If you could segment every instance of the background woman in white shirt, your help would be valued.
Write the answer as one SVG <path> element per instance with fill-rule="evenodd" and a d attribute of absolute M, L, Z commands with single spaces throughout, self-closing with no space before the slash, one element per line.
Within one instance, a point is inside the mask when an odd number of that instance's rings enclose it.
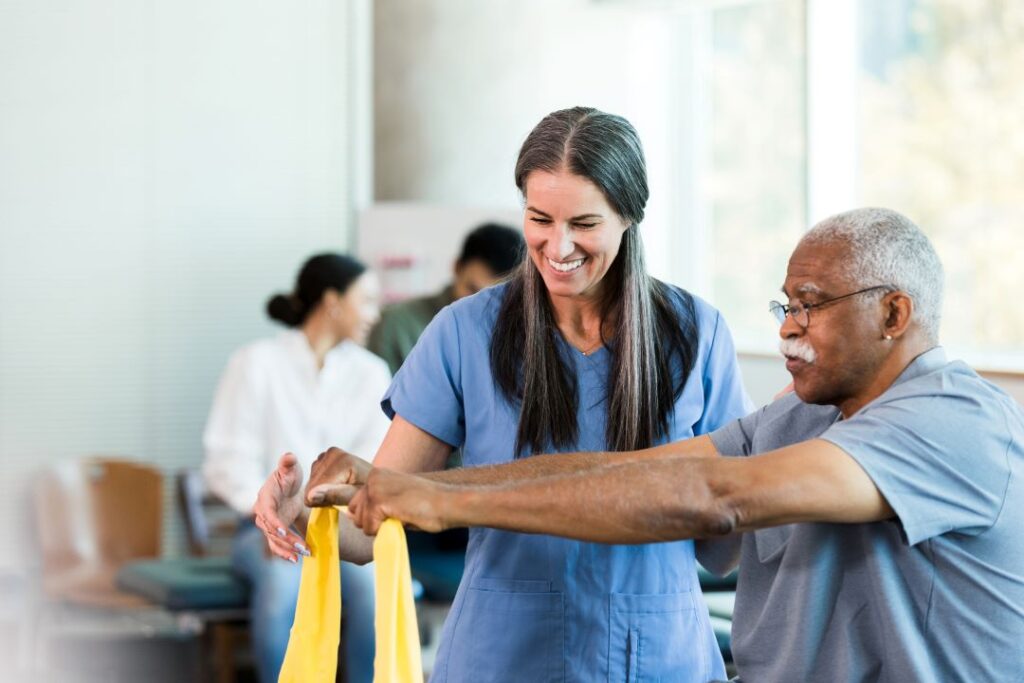
<path fill-rule="evenodd" d="M 270 559 L 261 532 L 252 523 L 252 507 L 262 483 L 274 469 L 282 453 L 293 452 L 306 473 L 317 454 L 334 444 L 356 453 L 376 453 L 390 423 L 378 406 L 391 378 L 385 362 L 360 346 L 379 317 L 378 286 L 374 274 L 354 258 L 337 254 L 319 254 L 304 263 L 292 294 L 274 296 L 266 305 L 269 316 L 291 328 L 273 337 L 252 342 L 233 354 L 220 381 L 204 435 L 205 459 L 203 471 L 208 488 L 245 517 L 233 544 L 233 564 L 252 581 L 252 640 L 254 657 L 261 682 L 276 681 L 285 652 L 300 580 L 300 566 Z M 371 683 L 373 655 L 373 569 L 342 563 L 346 650 L 343 655 L 350 683 Z"/>

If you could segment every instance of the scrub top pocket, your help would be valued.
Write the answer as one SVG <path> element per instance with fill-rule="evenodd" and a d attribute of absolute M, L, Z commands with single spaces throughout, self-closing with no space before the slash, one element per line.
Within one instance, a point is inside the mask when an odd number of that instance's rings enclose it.
<path fill-rule="evenodd" d="M 562 593 L 550 591 L 550 581 L 478 579 L 467 589 L 452 639 L 453 645 L 447 668 L 447 680 L 453 682 L 560 682 L 564 680 L 564 598 Z"/>
<path fill-rule="evenodd" d="M 692 594 L 688 592 L 667 594 L 610 594 L 609 610 L 608 683 L 641 683 L 693 681 L 706 681 L 709 677 L 705 651 L 704 627 L 698 619 Z"/>

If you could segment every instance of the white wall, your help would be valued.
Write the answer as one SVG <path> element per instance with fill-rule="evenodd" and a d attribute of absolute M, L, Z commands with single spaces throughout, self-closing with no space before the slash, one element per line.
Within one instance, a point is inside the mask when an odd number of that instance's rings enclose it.
<path fill-rule="evenodd" d="M 589 0 L 376 0 L 374 7 L 375 193 L 376 201 L 413 201 L 452 206 L 519 208 L 520 202 L 513 178 L 515 160 L 524 138 L 542 117 L 552 111 L 578 105 L 592 106 L 627 117 L 638 130 L 647 156 L 651 195 L 642 232 L 649 245 L 670 243 L 688 227 L 672 223 L 675 207 L 693 187 L 670 187 L 679 159 L 676 149 L 690 114 L 679 94 L 686 91 L 686 74 L 679 74 L 680 27 L 687 17 L 665 5 L 650 9 Z M 648 250 L 651 272 L 666 278 L 674 264 L 666 250 Z M 665 83 L 677 83 L 679 88 L 665 88 Z"/>
<path fill-rule="evenodd" d="M 29 535 L 26 505 L 30 475 L 51 460 L 99 453 L 151 460 L 170 473 L 201 459 L 200 435 L 216 379 L 231 348 L 271 330 L 261 311 L 267 295 L 290 287 L 299 264 L 312 250 L 345 248 L 352 213 L 353 158 L 350 119 L 362 96 L 349 85 L 361 67 L 356 49 L 361 3 L 320 0 L 295 4 L 264 0 L 181 0 L 174 2 L 39 0 L 20 2 L 0 1 L 0 431 L 0 471 L 6 492 L 0 498 L 0 565 L 25 565 L 28 546 L 14 544 Z M 168 505 L 169 546 L 175 546 L 172 508 Z"/>

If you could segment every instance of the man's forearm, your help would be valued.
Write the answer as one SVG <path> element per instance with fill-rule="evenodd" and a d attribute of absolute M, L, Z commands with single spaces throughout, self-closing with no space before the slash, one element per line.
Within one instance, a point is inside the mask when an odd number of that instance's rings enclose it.
<path fill-rule="evenodd" d="M 865 523 L 892 518 L 893 509 L 858 462 L 833 443 L 816 439 L 748 458 L 670 458 L 634 462 L 596 469 L 584 474 L 568 474 L 493 486 L 443 487 L 437 492 L 440 519 L 448 526 L 484 526 L 533 533 L 545 533 L 584 540 L 614 543 L 641 543 L 684 539 L 717 538 L 731 533 L 800 522 Z"/>
<path fill-rule="evenodd" d="M 592 471 L 601 468 L 644 461 L 648 462 L 685 457 L 711 457 L 718 454 L 709 437 L 701 436 L 644 450 L 624 452 L 590 452 L 568 453 L 532 456 L 497 465 L 461 468 L 444 471 L 426 473 L 421 476 L 441 483 L 459 486 L 485 486 L 527 481 L 554 476 Z"/>
<path fill-rule="evenodd" d="M 449 526 L 484 526 L 533 533 L 544 533 L 588 541 L 612 543 L 646 543 L 692 538 L 716 537 L 732 532 L 735 522 L 728 509 L 723 509 L 716 488 L 729 464 L 719 458 L 668 458 L 648 461 L 636 461 L 600 468 L 584 474 L 570 474 L 519 481 L 493 486 L 450 487 L 442 494 L 445 518 Z"/>

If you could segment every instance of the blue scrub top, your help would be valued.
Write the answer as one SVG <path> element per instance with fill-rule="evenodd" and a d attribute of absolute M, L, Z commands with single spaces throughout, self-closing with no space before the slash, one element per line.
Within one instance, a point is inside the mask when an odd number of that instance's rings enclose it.
<path fill-rule="evenodd" d="M 702 682 L 726 676 L 698 583 L 693 541 L 637 545 L 609 545 L 475 527 L 470 533 L 465 572 L 443 630 L 432 681 L 685 681 Z M 449 305 L 434 318 L 393 380 L 381 404 L 390 418 L 395 414 L 462 451 L 465 467 L 512 461 L 520 411 L 498 391 L 490 367 L 490 339 L 506 285 L 499 285 Z M 743 389 L 731 335 L 717 310 L 693 296 L 699 342 L 697 360 L 673 411 L 669 433 L 662 443 L 707 433 L 749 412 L 750 403 Z M 585 357 L 562 340 L 558 341 L 577 376 L 579 439 L 564 451 L 606 451 L 605 433 L 610 352 L 605 347 Z M 694 315 L 683 302 L 688 295 L 674 288 L 671 296 L 682 317 Z"/>

